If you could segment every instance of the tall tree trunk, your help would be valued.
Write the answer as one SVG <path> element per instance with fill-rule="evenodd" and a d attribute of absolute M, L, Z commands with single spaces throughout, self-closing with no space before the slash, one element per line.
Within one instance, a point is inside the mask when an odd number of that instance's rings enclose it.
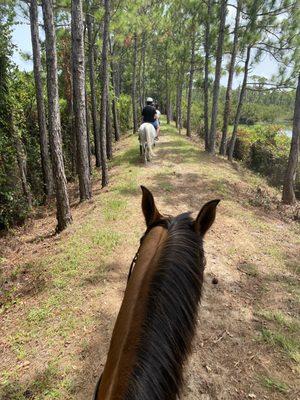
<path fill-rule="evenodd" d="M 186 134 L 189 137 L 191 137 L 191 114 L 192 100 L 193 82 L 195 66 L 195 49 L 196 35 L 196 31 L 194 27 L 193 29 L 191 45 L 191 51 L 190 70 L 189 79 L 188 92 L 187 113 Z"/>
<path fill-rule="evenodd" d="M 298 163 L 300 142 L 300 74 L 298 77 L 298 83 L 296 93 L 294 112 L 293 123 L 293 129 L 291 145 L 288 163 L 283 187 L 282 200 L 283 204 L 293 204 L 296 202 L 296 198 L 294 190 L 294 185 L 296 174 L 297 167 Z"/>
<path fill-rule="evenodd" d="M 137 76 L 137 93 L 138 113 L 140 113 L 143 107 L 142 92 L 142 55 L 143 57 L 142 50 L 142 46 L 139 53 L 139 49 L 138 51 Z"/>
<path fill-rule="evenodd" d="M 112 106 L 111 104 L 113 117 L 114 133 L 114 137 L 117 142 L 120 138 L 120 131 L 119 120 L 116 97 L 117 98 L 115 71 L 115 65 L 113 60 L 114 52 L 114 47 L 111 46 L 111 42 L 109 40 L 110 49 L 110 53 L 112 58 L 111 63 L 111 83 L 113 92 L 112 101 Z"/>
<path fill-rule="evenodd" d="M 89 113 L 88 100 L 86 88 L 85 89 L 85 102 L 86 120 L 87 138 L 87 144 L 88 156 L 89 172 L 91 176 L 92 174 L 92 162 L 90 140 L 90 117 Z"/>
<path fill-rule="evenodd" d="M 180 86 L 179 75 L 180 75 L 178 71 L 177 81 L 176 90 L 176 120 L 175 122 L 176 128 L 179 128 L 179 102 L 180 94 L 179 96 L 180 90 Z"/>
<path fill-rule="evenodd" d="M 115 141 L 119 141 L 120 139 L 120 132 L 119 117 L 118 113 L 116 97 L 115 83 L 115 79 L 114 66 L 112 62 L 111 67 L 111 75 L 113 92 L 112 107 L 113 121 L 114 129 L 114 133 Z"/>
<path fill-rule="evenodd" d="M 169 105 L 169 109 L 168 107 L 169 111 L 168 113 L 169 115 L 169 121 L 173 121 L 174 120 L 173 115 L 173 109 L 171 100 L 170 98 Z"/>
<path fill-rule="evenodd" d="M 176 126 L 180 135 L 182 128 L 182 95 L 183 91 L 184 73 L 184 69 L 183 64 L 178 72 L 177 86 L 176 95 Z"/>
<path fill-rule="evenodd" d="M 133 59 L 133 65 L 132 86 L 132 99 L 133 119 L 133 133 L 136 133 L 138 129 L 137 107 L 136 91 L 137 81 L 137 62 L 138 42 L 137 35 L 138 34 L 134 33 L 134 38 Z"/>
<path fill-rule="evenodd" d="M 53 4 L 51 0 L 42 0 L 42 4 L 46 44 L 47 83 L 49 118 L 49 135 L 52 161 L 53 173 L 56 191 L 57 219 L 58 223 L 57 230 L 59 232 L 66 228 L 72 221 L 67 190 L 67 183 L 65 174 L 62 150 L 61 135 L 60 113 L 59 108 L 58 86 L 57 65 L 56 42 L 53 15 Z"/>
<path fill-rule="evenodd" d="M 178 126 L 179 134 L 181 134 L 181 131 L 183 127 L 182 116 L 182 101 L 183 85 L 183 81 L 180 82 L 179 93 L 179 98 L 178 103 L 179 101 L 178 110 Z"/>
<path fill-rule="evenodd" d="M 220 84 L 221 72 L 221 68 L 223 52 L 223 47 L 225 31 L 226 12 L 227 6 L 227 0 L 222 0 L 220 8 L 220 17 L 219 32 L 217 48 L 216 56 L 215 77 L 213 91 L 213 100 L 212 109 L 211 122 L 209 142 L 209 153 L 214 155 L 215 151 L 216 132 L 217 126 L 218 103 Z"/>
<path fill-rule="evenodd" d="M 106 122 L 106 145 L 107 157 L 110 161 L 112 158 L 112 132 L 111 113 L 111 107 L 110 98 L 109 85 L 107 88 L 107 103 Z"/>
<path fill-rule="evenodd" d="M 233 44 L 232 48 L 231 59 L 229 69 L 228 81 L 226 93 L 226 97 L 223 118 L 222 136 L 221 141 L 219 153 L 222 155 L 226 155 L 227 139 L 227 135 L 229 119 L 231 109 L 231 105 L 232 85 L 235 65 L 237 52 L 238 48 L 238 44 L 240 17 L 241 12 L 242 4 L 241 0 L 237 1 L 237 8 L 235 21 L 234 36 Z"/>
<path fill-rule="evenodd" d="M 142 84 L 141 91 L 142 103 L 142 107 L 145 103 L 145 74 L 146 56 L 146 44 L 147 46 L 146 38 L 146 34 L 144 31 L 142 34 Z"/>
<path fill-rule="evenodd" d="M 205 143 L 205 150 L 208 151 L 209 149 L 209 71 L 210 49 L 210 26 L 211 4 L 211 0 L 207 0 L 207 16 L 205 22 L 205 40 L 204 44 L 205 56 L 205 62 L 204 85 L 204 121 Z"/>
<path fill-rule="evenodd" d="M 241 113 L 244 99 L 246 91 L 248 75 L 250 58 L 251 52 L 251 46 L 248 46 L 247 49 L 246 58 L 244 68 L 244 76 L 240 94 L 234 122 L 233 132 L 230 141 L 229 149 L 228 154 L 228 160 L 232 161 L 233 160 L 233 156 L 236 140 L 238 127 Z"/>
<path fill-rule="evenodd" d="M 115 141 L 119 141 L 120 139 L 120 129 L 119 122 L 118 111 L 116 102 L 115 97 L 114 97 L 112 101 L 112 109 L 113 117 L 114 131 Z"/>
<path fill-rule="evenodd" d="M 169 70 L 167 57 L 166 56 L 165 67 L 165 83 L 166 101 L 166 110 L 167 124 L 170 124 L 171 120 L 170 111 L 170 99 L 169 80 Z M 166 44 L 166 54 L 168 54 L 168 47 Z"/>
<path fill-rule="evenodd" d="M 101 84 L 101 114 L 100 118 L 101 124 L 100 128 L 101 158 L 102 180 L 102 187 L 106 187 L 109 181 L 108 174 L 108 168 L 106 152 L 106 116 L 107 112 L 108 86 L 108 42 L 109 34 L 110 12 L 110 0 L 104 0 L 104 5 L 105 9 L 103 31 L 102 57 L 101 68 L 102 77 Z"/>
<path fill-rule="evenodd" d="M 80 201 L 84 201 L 92 197 L 91 188 L 89 163 L 86 116 L 85 91 L 85 69 L 84 46 L 84 32 L 82 6 L 82 0 L 72 0 L 71 16 L 72 16 L 71 26 L 72 38 L 72 58 L 73 82 L 75 127 L 77 147 L 77 168 L 79 183 Z"/>
<path fill-rule="evenodd" d="M 47 129 L 46 124 L 45 109 L 43 93 L 42 78 L 41 74 L 42 74 L 41 52 L 39 39 L 38 24 L 38 15 L 37 0 L 31 0 L 29 5 L 31 34 L 33 56 L 33 60 L 35 84 L 37 108 L 39 130 L 39 134 L 41 158 L 41 163 L 43 175 L 44 191 L 47 201 L 54 193 L 54 185 L 50 155 Z"/>
<path fill-rule="evenodd" d="M 87 12 L 86 20 L 88 35 L 88 44 L 89 42 L 88 51 L 89 75 L 90 86 L 91 94 L 92 120 L 94 143 L 95 149 L 96 167 L 100 167 L 101 163 L 100 141 L 99 122 L 97 116 L 97 98 L 96 93 L 95 72 L 94 43 L 92 21 L 92 17 L 90 14 L 90 7 Z"/>
<path fill-rule="evenodd" d="M 69 123 L 71 128 L 70 131 L 70 135 L 71 143 L 70 148 L 71 146 L 71 177 L 73 182 L 76 178 L 77 172 L 77 144 L 75 126 L 75 114 L 74 110 L 73 93 L 73 82 L 72 85 L 72 93 L 70 105 L 70 114 L 69 119 L 70 119 Z"/>

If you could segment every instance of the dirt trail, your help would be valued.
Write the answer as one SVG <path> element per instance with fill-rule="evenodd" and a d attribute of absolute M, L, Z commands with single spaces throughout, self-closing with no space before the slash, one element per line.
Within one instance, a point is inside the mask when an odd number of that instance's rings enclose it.
<path fill-rule="evenodd" d="M 141 183 L 150 188 L 154 194 L 159 208 L 163 213 L 176 214 L 189 210 L 197 213 L 205 201 L 222 197 L 216 222 L 206 240 L 205 246 L 207 261 L 206 276 L 197 332 L 191 357 L 185 369 L 185 385 L 181 398 L 187 400 L 258 399 L 299 399 L 299 368 L 300 356 L 299 333 L 299 226 L 287 223 L 249 204 L 249 195 L 262 180 L 242 170 L 236 170 L 224 160 L 207 156 L 198 145 L 178 136 L 173 128 L 165 128 L 155 151 L 157 155 L 152 164 L 146 167 L 139 164 L 136 138 L 128 137 L 121 144 L 111 170 L 111 183 L 108 189 L 102 190 L 94 184 L 94 201 L 81 205 L 73 205 L 74 225 L 58 237 L 51 235 L 55 223 L 53 214 L 34 220 L 25 228 L 20 229 L 4 243 L 2 265 L 6 310 L 0 315 L 1 383 L 0 399 L 70 399 L 87 400 L 92 394 L 95 383 L 103 367 L 113 326 L 122 298 L 129 266 L 138 246 L 138 240 L 145 228 L 140 208 L 141 193 L 138 187 Z M 216 286 L 210 282 L 215 275 L 220 280 Z"/>

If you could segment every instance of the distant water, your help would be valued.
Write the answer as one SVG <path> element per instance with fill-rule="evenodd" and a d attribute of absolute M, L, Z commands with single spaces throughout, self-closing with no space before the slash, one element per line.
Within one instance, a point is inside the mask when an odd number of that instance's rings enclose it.
<path fill-rule="evenodd" d="M 287 136 L 291 138 L 292 136 L 292 130 L 290 129 L 285 129 L 284 132 Z"/>

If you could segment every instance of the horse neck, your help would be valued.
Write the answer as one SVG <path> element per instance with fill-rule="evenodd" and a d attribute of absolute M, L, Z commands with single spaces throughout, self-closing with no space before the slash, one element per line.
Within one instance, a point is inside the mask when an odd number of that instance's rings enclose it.
<path fill-rule="evenodd" d="M 195 329 L 198 305 L 200 301 L 204 267 L 202 261 L 203 256 L 201 239 L 190 229 L 185 229 L 190 221 L 188 215 L 183 217 L 174 228 L 169 230 L 169 236 L 166 242 L 156 269 L 152 277 L 150 290 L 148 294 L 145 318 L 139 340 L 139 345 L 126 396 L 125 400 L 138 400 L 142 399 L 153 400 L 172 400 L 176 398 L 181 387 L 183 366 L 191 346 L 191 342 Z"/>
<path fill-rule="evenodd" d="M 175 228 L 168 231 L 160 227 L 154 228 L 146 237 L 139 256 L 138 261 L 129 281 L 113 334 L 110 349 L 101 384 L 98 400 L 137 400 L 144 399 L 175 400 L 181 385 L 183 364 L 189 351 L 195 328 L 197 308 L 200 299 L 203 276 L 203 266 L 201 265 L 202 245 L 191 229 L 184 229 L 190 220 L 186 217 L 179 221 Z"/>
<path fill-rule="evenodd" d="M 160 253 L 167 236 L 167 230 L 161 227 L 156 227 L 146 236 L 143 245 L 141 247 L 137 261 L 127 286 L 121 306 L 114 329 L 106 363 L 103 373 L 97 397 L 97 400 L 108 400 L 125 399 L 134 365 L 138 349 L 137 344 L 141 335 L 142 327 L 145 317 L 147 300 L 150 287 L 151 280 L 160 257 Z"/>

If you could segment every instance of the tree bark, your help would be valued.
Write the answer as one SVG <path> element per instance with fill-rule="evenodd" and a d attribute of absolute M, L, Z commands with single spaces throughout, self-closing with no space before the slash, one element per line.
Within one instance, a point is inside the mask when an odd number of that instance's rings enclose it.
<path fill-rule="evenodd" d="M 204 120 L 205 142 L 205 150 L 208 151 L 209 149 L 209 71 L 210 49 L 210 24 L 211 4 L 211 0 L 207 0 L 207 16 L 205 22 L 205 40 L 204 44 L 205 56 L 205 62 L 204 85 Z"/>
<path fill-rule="evenodd" d="M 44 191 L 47 202 L 50 198 L 54 193 L 54 185 L 51 162 L 47 129 L 46 125 L 45 108 L 43 93 L 42 78 L 42 70 L 41 53 L 38 28 L 38 13 L 37 0 L 31 0 L 29 5 L 30 19 L 31 34 L 33 57 L 34 74 L 36 95 L 37 108 L 39 131 L 39 135 L 41 158 L 41 163 L 43 175 Z"/>
<path fill-rule="evenodd" d="M 147 46 L 146 38 L 146 34 L 144 31 L 142 34 L 142 76 L 141 91 L 142 103 L 142 107 L 145 103 L 145 78 L 146 54 L 146 44 Z"/>
<path fill-rule="evenodd" d="M 107 103 L 106 122 L 106 145 L 107 157 L 110 161 L 112 158 L 112 132 L 111 113 L 111 105 L 110 100 L 109 85 L 107 88 Z"/>
<path fill-rule="evenodd" d="M 114 136 L 116 141 L 119 141 L 121 136 L 120 131 L 119 118 L 117 106 L 116 97 L 116 92 L 114 86 L 114 74 L 112 71 L 112 82 L 113 90 L 112 109 L 113 116 L 114 132 Z"/>
<path fill-rule="evenodd" d="M 133 65 L 132 86 L 132 99 L 133 119 L 133 133 L 136 133 L 138 129 L 137 108 L 136 94 L 137 78 L 137 54 L 138 48 L 137 50 L 138 42 L 137 35 L 135 32 L 134 37 L 133 60 Z"/>
<path fill-rule="evenodd" d="M 111 107 L 112 107 L 113 120 L 114 130 L 114 137 L 117 142 L 120 138 L 120 131 L 119 120 L 116 97 L 117 98 L 116 82 L 115 75 L 115 65 L 113 61 L 114 51 L 114 47 L 112 47 L 110 42 L 109 41 L 110 47 L 110 51 L 112 59 L 111 62 L 111 83 L 113 91 L 112 103 Z"/>
<path fill-rule="evenodd" d="M 67 184 L 64 167 L 61 139 L 61 130 L 59 104 L 58 91 L 57 61 L 56 46 L 56 41 L 53 14 L 53 4 L 51 0 L 42 0 L 42 4 L 46 43 L 47 84 L 49 117 L 49 135 L 52 161 L 53 173 L 56 191 L 57 219 L 57 231 L 59 232 L 66 228 L 72 221 L 68 195 L 67 190 Z"/>
<path fill-rule="evenodd" d="M 84 32 L 82 6 L 82 0 L 72 0 L 71 15 L 72 19 L 71 23 L 72 43 L 72 60 L 73 82 L 75 127 L 77 147 L 77 170 L 79 181 L 80 202 L 90 199 L 92 195 L 91 190 L 87 136 L 86 115 L 85 92 L 85 69 L 84 46 Z"/>
<path fill-rule="evenodd" d="M 120 131 L 119 120 L 117 106 L 115 98 L 113 98 L 112 103 L 113 122 L 114 124 L 114 132 L 115 140 L 118 141 L 120 140 Z"/>
<path fill-rule="evenodd" d="M 169 80 L 169 70 L 167 57 L 166 56 L 165 67 L 165 82 L 166 100 L 166 110 L 167 124 L 170 124 L 171 120 L 171 116 L 170 114 L 171 108 L 170 103 L 170 99 Z M 166 44 L 166 54 L 168 54 L 168 47 Z"/>
<path fill-rule="evenodd" d="M 177 77 L 176 94 L 176 120 L 175 122 L 176 128 L 179 128 L 179 107 L 180 89 L 179 72 Z"/>
<path fill-rule="evenodd" d="M 182 96 L 183 90 L 184 72 L 183 65 L 182 65 L 178 72 L 177 80 L 176 99 L 176 126 L 180 135 L 182 128 Z"/>
<path fill-rule="evenodd" d="M 91 95 L 92 118 L 94 143 L 95 149 L 96 167 L 100 167 L 101 163 L 100 141 L 99 122 L 97 116 L 97 98 L 96 93 L 95 72 L 95 68 L 94 45 L 93 32 L 92 21 L 92 17 L 90 14 L 90 7 L 87 12 L 86 20 L 88 35 L 88 54 L 89 72 L 89 76 Z"/>
<path fill-rule="evenodd" d="M 209 142 L 209 154 L 215 154 L 215 146 L 217 123 L 218 105 L 219 91 L 220 87 L 221 69 L 222 60 L 223 52 L 223 47 L 225 31 L 226 12 L 227 4 L 227 0 L 222 0 L 220 8 L 220 17 L 219 32 L 217 48 L 216 56 L 215 77 L 213 91 L 213 100 L 212 109 L 211 122 Z"/>
<path fill-rule="evenodd" d="M 193 29 L 192 37 L 191 50 L 190 70 L 189 79 L 188 92 L 187 113 L 186 134 L 189 137 L 191 137 L 191 117 L 192 97 L 193 85 L 193 81 L 195 66 L 195 53 L 196 31 L 194 27 Z"/>
<path fill-rule="evenodd" d="M 294 111 L 293 122 L 293 130 L 290 150 L 288 163 L 283 187 L 282 200 L 283 204 L 293 204 L 296 202 L 296 198 L 294 189 L 294 185 L 299 156 L 300 138 L 300 76 L 299 74 L 296 94 Z"/>
<path fill-rule="evenodd" d="M 90 117 L 89 112 L 88 101 L 87 92 L 85 88 L 85 102 L 86 120 L 87 138 L 87 144 L 88 156 L 89 172 L 91 176 L 92 174 L 92 158 L 90 142 Z"/>
<path fill-rule="evenodd" d="M 245 64 L 244 69 L 244 76 L 238 104 L 237 108 L 234 122 L 234 126 L 232 136 L 230 140 L 230 142 L 228 154 L 228 160 L 231 161 L 233 160 L 233 156 L 235 145 L 237 135 L 237 131 L 239 123 L 241 113 L 244 99 L 246 91 L 248 75 L 250 58 L 251 52 L 251 46 L 248 46 L 247 49 Z"/>
<path fill-rule="evenodd" d="M 231 105 L 232 85 L 235 65 L 238 46 L 239 29 L 240 19 L 242 4 L 241 0 L 239 0 L 237 4 L 237 8 L 235 22 L 234 35 L 233 44 L 229 69 L 228 81 L 227 86 L 225 103 L 223 119 L 222 135 L 220 147 L 219 152 L 222 156 L 226 154 L 227 142 L 227 135 L 229 119 L 231 109 Z"/>
<path fill-rule="evenodd" d="M 179 93 L 179 98 L 178 103 L 179 101 L 178 108 L 178 126 L 179 134 L 181 134 L 181 131 L 183 127 L 182 118 L 182 101 L 183 85 L 183 81 L 180 82 Z"/>
<path fill-rule="evenodd" d="M 108 40 L 109 34 L 110 12 L 110 0 L 104 0 L 104 5 L 105 9 L 103 31 L 102 57 L 101 68 L 102 77 L 101 84 L 101 106 L 100 117 L 101 124 L 100 129 L 101 159 L 102 181 L 102 187 L 107 186 L 109 181 L 108 174 L 108 169 L 106 151 L 106 127 L 107 101 L 108 95 L 107 91 L 108 85 Z"/>

